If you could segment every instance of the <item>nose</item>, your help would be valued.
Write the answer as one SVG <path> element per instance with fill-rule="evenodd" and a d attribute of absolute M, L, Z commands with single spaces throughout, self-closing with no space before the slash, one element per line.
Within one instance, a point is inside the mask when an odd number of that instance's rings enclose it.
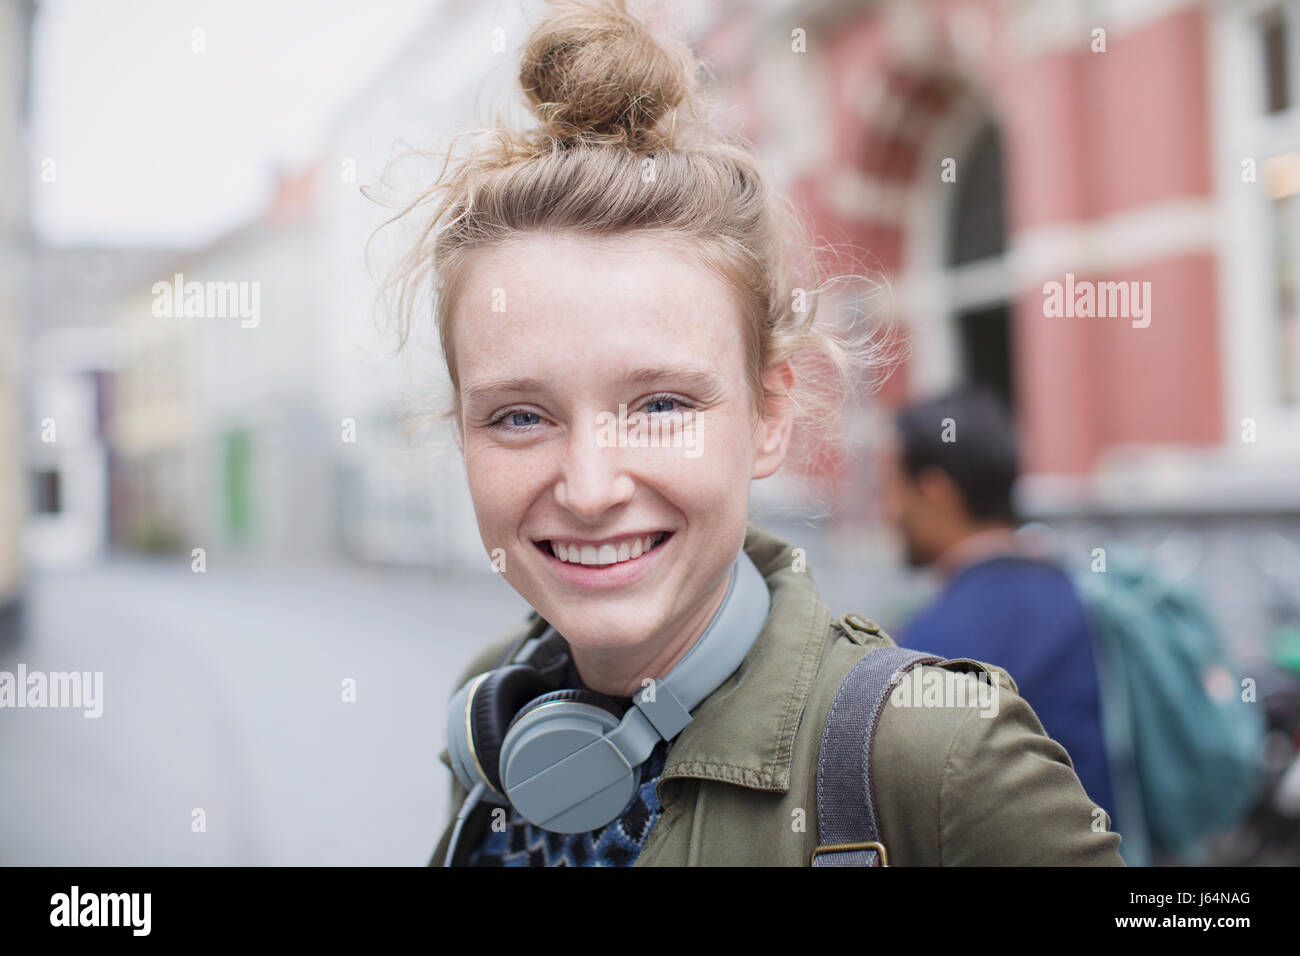
<path fill-rule="evenodd" d="M 557 503 L 584 523 L 596 524 L 610 509 L 631 501 L 634 490 L 634 481 L 624 468 L 623 449 L 605 444 L 598 440 L 600 433 L 593 424 L 590 428 L 573 430 L 565 446 L 565 457 L 555 489 Z"/>

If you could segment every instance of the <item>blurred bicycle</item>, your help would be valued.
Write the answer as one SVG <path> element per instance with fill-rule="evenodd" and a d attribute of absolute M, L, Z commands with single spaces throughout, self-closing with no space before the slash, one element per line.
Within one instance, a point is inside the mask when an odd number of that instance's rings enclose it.
<path fill-rule="evenodd" d="M 1257 804 L 1242 824 L 1213 838 L 1209 847 L 1215 865 L 1300 866 L 1300 545 L 1272 532 L 1251 553 L 1267 589 L 1265 606 L 1271 619 L 1265 657 L 1255 666 L 1257 700 L 1265 711 L 1267 730 L 1264 752 L 1264 783 Z"/>

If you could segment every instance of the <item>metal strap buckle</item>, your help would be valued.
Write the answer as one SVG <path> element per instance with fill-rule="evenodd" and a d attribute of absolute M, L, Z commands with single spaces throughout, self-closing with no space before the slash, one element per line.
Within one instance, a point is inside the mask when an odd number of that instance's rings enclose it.
<path fill-rule="evenodd" d="M 887 853 L 883 844 L 875 841 L 865 841 L 867 842 L 848 843 L 828 845 L 820 845 L 813 850 L 810 858 L 810 862 L 816 859 L 819 854 L 824 853 L 864 850 L 873 850 L 877 852 L 880 866 L 888 866 Z"/>

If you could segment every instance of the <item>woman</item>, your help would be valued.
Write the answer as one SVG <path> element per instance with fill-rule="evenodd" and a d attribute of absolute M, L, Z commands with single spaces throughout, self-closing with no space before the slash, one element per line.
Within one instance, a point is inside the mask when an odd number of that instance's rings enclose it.
<path fill-rule="evenodd" d="M 432 278 L 440 337 L 452 387 L 451 409 L 482 539 L 498 570 L 536 611 L 518 631 L 486 647 L 463 674 L 449 710 L 447 764 L 454 769 L 453 817 L 430 863 L 493 865 L 809 864 L 818 848 L 818 759 L 828 713 L 843 678 L 865 653 L 893 643 L 868 621 L 830 616 L 795 550 L 747 521 L 750 482 L 776 473 L 788 456 L 797 421 L 824 421 L 806 370 L 821 368 L 852 378 L 862 358 L 817 327 L 783 254 L 788 225 L 746 150 L 688 122 L 696 64 L 685 46 L 657 39 L 618 2 L 553 4 L 526 44 L 520 80 L 541 125 L 528 133 L 494 129 L 413 210 L 435 200 L 432 223 L 405 265 L 403 302 Z M 941 865 L 1050 863 L 1120 865 L 1117 844 L 1056 744 L 998 668 L 970 663 L 918 668 L 918 676 L 978 670 L 1000 692 L 995 716 L 962 705 L 884 707 L 872 749 L 872 790 L 884 848 L 870 862 Z"/>

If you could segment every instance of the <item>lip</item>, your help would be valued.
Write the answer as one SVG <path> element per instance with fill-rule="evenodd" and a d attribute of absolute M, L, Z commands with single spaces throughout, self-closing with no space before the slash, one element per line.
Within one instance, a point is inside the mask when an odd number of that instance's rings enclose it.
<path fill-rule="evenodd" d="M 595 541 L 560 538 L 534 540 L 535 547 L 560 579 L 574 588 L 585 590 L 606 590 L 629 586 L 644 578 L 659 562 L 661 553 L 673 543 L 675 532 L 669 530 L 667 537 L 659 544 L 637 558 L 615 564 L 602 566 L 590 566 L 563 561 L 551 554 L 549 548 L 542 546 L 541 541 L 557 540 L 567 543 L 589 544 L 594 546 L 624 540 L 637 535 L 627 534 Z M 660 532 L 647 532 L 644 534 L 655 534 Z"/>

